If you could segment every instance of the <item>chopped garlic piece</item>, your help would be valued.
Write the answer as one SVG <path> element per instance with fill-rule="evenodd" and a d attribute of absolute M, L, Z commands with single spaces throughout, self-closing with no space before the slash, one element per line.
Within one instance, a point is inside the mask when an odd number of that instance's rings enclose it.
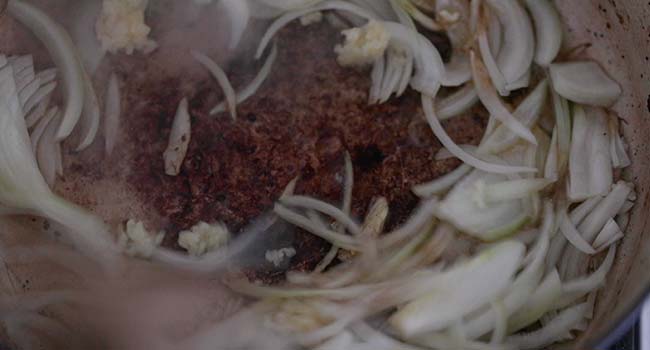
<path fill-rule="evenodd" d="M 272 263 L 276 267 L 280 267 L 286 259 L 289 259 L 296 255 L 296 251 L 292 246 L 287 248 L 283 248 L 276 250 L 272 250 L 266 251 L 265 257 L 267 261 Z"/>
<path fill-rule="evenodd" d="M 227 244 L 230 238 L 230 234 L 226 226 L 220 223 L 211 225 L 204 222 L 201 222 L 194 226 L 188 231 L 184 231 L 179 234 L 178 242 L 180 246 L 186 249 L 190 255 L 198 257 L 208 252 L 221 247 Z"/>
<path fill-rule="evenodd" d="M 323 16 L 322 12 L 318 11 L 300 17 L 300 22 L 302 26 L 307 26 L 312 24 L 321 22 L 323 18 Z"/>
<path fill-rule="evenodd" d="M 125 227 L 120 227 L 120 234 L 118 240 L 118 244 L 124 251 L 127 255 L 144 258 L 150 258 L 155 250 L 161 243 L 164 237 L 164 232 L 160 232 L 156 234 L 152 234 L 147 230 L 142 222 L 134 220 L 128 220 Z"/>
<path fill-rule="evenodd" d="M 390 35 L 382 23 L 377 21 L 370 21 L 365 26 L 343 30 L 342 33 L 345 37 L 345 41 L 343 45 L 339 45 L 334 49 L 338 55 L 337 62 L 343 66 L 361 66 L 370 64 L 379 58 L 384 55 L 390 40 Z"/>
<path fill-rule="evenodd" d="M 148 38 L 151 28 L 145 24 L 145 11 L 148 4 L 148 0 L 104 0 L 102 6 L 102 10 L 99 18 L 96 24 L 96 32 L 98 39 L 101 43 L 103 49 L 115 53 L 122 50 L 127 54 L 132 54 L 134 50 L 139 50 L 145 53 L 149 53 L 155 49 L 157 45 L 154 41 Z"/>
<path fill-rule="evenodd" d="M 188 103 L 185 97 L 179 104 L 173 123 L 169 139 L 169 143 L 167 148 L 163 155 L 165 166 L 165 173 L 171 176 L 175 176 L 179 174 L 188 149 L 191 135 L 191 122 L 188 110 Z"/>

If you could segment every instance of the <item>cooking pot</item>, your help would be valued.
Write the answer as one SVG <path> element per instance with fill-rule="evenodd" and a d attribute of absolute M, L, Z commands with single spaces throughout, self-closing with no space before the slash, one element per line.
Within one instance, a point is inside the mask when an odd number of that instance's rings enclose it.
<path fill-rule="evenodd" d="M 566 24 L 566 47 L 586 46 L 585 55 L 596 59 L 614 79 L 620 83 L 623 89 L 622 96 L 613 109 L 623 120 L 623 129 L 633 163 L 624 173 L 624 177 L 635 184 L 638 197 L 626 234 L 618 250 L 615 263 L 607 278 L 607 284 L 599 292 L 593 321 L 574 345 L 576 349 L 607 348 L 635 322 L 637 311 L 650 290 L 650 228 L 648 224 L 650 209 L 650 173 L 647 166 L 650 162 L 650 45 L 650 2 L 639 1 L 589 0 L 555 1 Z M 72 16 L 75 7 L 69 4 L 86 2 L 86 0 L 72 1 L 60 1 L 46 0 L 32 3 L 56 7 L 52 12 L 56 18 L 65 22 L 65 16 Z M 39 277 L 50 273 L 51 266 L 33 265 L 27 269 L 23 267 L 13 272 L 36 283 Z M 13 46 L 8 41 L 17 40 L 12 31 L 0 25 L 0 46 L 4 51 Z M 0 228 L 9 241 L 19 231 L 14 224 L 4 223 Z M 0 287 L 7 287 L 8 280 L 0 278 Z"/>

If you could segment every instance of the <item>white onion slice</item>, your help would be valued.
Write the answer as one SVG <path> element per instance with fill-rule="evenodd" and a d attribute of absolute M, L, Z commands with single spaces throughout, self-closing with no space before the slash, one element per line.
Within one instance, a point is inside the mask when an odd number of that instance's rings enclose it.
<path fill-rule="evenodd" d="M 47 127 L 58 113 L 58 107 L 55 106 L 48 110 L 45 114 L 39 121 L 30 136 L 32 148 L 36 154 L 38 143 L 41 138 Z"/>
<path fill-rule="evenodd" d="M 268 77 L 270 75 L 272 67 L 277 57 L 277 47 L 278 46 L 274 45 L 271 52 L 264 63 L 262 67 L 258 73 L 252 81 L 243 89 L 236 94 L 236 103 L 241 104 L 249 98 L 256 93 L 261 86 Z M 222 112 L 226 110 L 226 104 L 222 102 L 215 107 L 210 111 L 210 115 Z"/>
<path fill-rule="evenodd" d="M 512 114 L 518 120 L 526 127 L 533 127 L 538 120 L 546 104 L 547 98 L 548 84 L 546 80 L 542 80 L 537 86 L 519 105 Z M 502 152 L 515 145 L 519 138 L 505 125 L 499 125 L 494 131 L 489 133 L 487 137 L 481 143 L 479 148 L 481 153 L 490 153 L 494 154 Z"/>
<path fill-rule="evenodd" d="M 612 162 L 613 168 L 623 168 L 627 167 L 631 165 L 631 161 L 627 153 L 624 141 L 622 136 L 619 131 L 618 120 L 616 116 L 610 116 L 609 119 L 610 151 Z"/>
<path fill-rule="evenodd" d="M 606 113 L 599 109 L 589 109 L 589 116 L 581 106 L 575 105 L 573 113 L 573 130 L 569 162 L 570 180 L 568 197 L 573 201 L 580 201 L 598 195 L 606 195 L 609 191 L 613 182 L 613 176 L 608 133 L 608 122 Z"/>
<path fill-rule="evenodd" d="M 558 168 L 558 153 L 557 128 L 554 128 L 552 136 L 549 147 L 549 151 L 547 157 L 545 161 L 544 172 L 544 177 L 550 180 L 557 181 L 559 177 Z"/>
<path fill-rule="evenodd" d="M 445 65 L 445 75 L 442 82 L 443 86 L 451 87 L 460 86 L 466 83 L 471 80 L 472 74 L 469 59 L 466 53 L 457 52 L 452 55 L 450 62 Z"/>
<path fill-rule="evenodd" d="M 218 4 L 218 11 L 221 13 L 225 13 L 231 25 L 230 28 L 229 49 L 233 49 L 237 47 L 248 25 L 250 18 L 250 9 L 247 1 L 237 0 L 220 0 Z"/>
<path fill-rule="evenodd" d="M 54 147 L 55 151 L 54 150 L 55 158 L 55 164 L 56 174 L 61 177 L 64 176 L 63 154 L 63 152 L 60 141 L 58 141 L 54 143 Z"/>
<path fill-rule="evenodd" d="M 412 301 L 390 317 L 389 322 L 400 334 L 407 337 L 431 331 L 444 329 L 461 317 L 474 311 L 500 294 L 511 284 L 511 279 L 518 268 L 525 250 L 525 246 L 519 242 L 507 241 L 485 251 L 468 262 L 459 265 L 444 273 L 437 278 L 438 282 L 427 294 Z"/>
<path fill-rule="evenodd" d="M 121 115 L 121 99 L 119 83 L 117 76 L 113 73 L 109 78 L 108 85 L 106 90 L 104 120 L 105 149 L 108 155 L 111 155 L 116 144 L 119 132 Z"/>
<path fill-rule="evenodd" d="M 571 136 L 572 132 L 571 127 L 571 118 L 569 105 L 567 100 L 562 97 L 553 89 L 551 90 L 555 119 L 555 123 L 557 130 L 558 156 L 558 173 L 563 173 L 568 163 L 569 156 L 571 145 Z"/>
<path fill-rule="evenodd" d="M 551 64 L 549 70 L 554 89 L 562 96 L 574 102 L 588 105 L 606 107 L 610 106 L 616 102 L 622 91 L 618 83 L 611 79 L 597 63 L 592 61 L 578 61 L 572 62 Z"/>
<path fill-rule="evenodd" d="M 522 271 L 517 275 L 508 291 L 504 296 L 502 300 L 506 316 L 515 318 L 517 313 L 521 315 L 530 315 L 525 310 L 521 311 L 517 310 L 525 309 L 533 303 L 531 294 L 542 288 L 544 282 L 538 287 L 539 282 L 543 275 L 544 259 L 549 248 L 549 240 L 550 234 L 555 225 L 555 218 L 552 206 L 549 201 L 545 206 L 544 221 L 540 231 L 536 231 L 537 242 L 530 254 L 532 258 Z M 496 316 L 493 311 L 488 311 L 477 317 L 469 321 L 465 327 L 465 331 L 468 338 L 475 339 L 484 335 L 494 327 L 494 320 Z M 559 276 L 557 279 L 557 290 L 559 295 L 560 288 Z M 510 323 L 509 328 L 513 328 Z"/>
<path fill-rule="evenodd" d="M 597 250 L 601 250 L 606 247 L 617 239 L 622 237 L 623 233 L 621 229 L 618 225 L 613 219 L 609 219 L 603 228 L 596 237 L 593 243 L 593 245 Z"/>
<path fill-rule="evenodd" d="M 507 95 L 509 93 L 506 89 L 506 82 L 502 72 L 500 70 L 496 61 L 495 57 L 492 53 L 490 47 L 486 30 L 481 25 L 481 29 L 478 35 L 478 41 L 481 57 L 485 65 L 491 80 L 499 94 L 503 95 Z"/>
<path fill-rule="evenodd" d="M 441 194 L 455 185 L 463 177 L 473 169 L 469 165 L 463 164 L 451 172 L 428 183 L 421 184 L 413 187 L 412 191 L 421 198 L 428 198 L 432 196 Z"/>
<path fill-rule="evenodd" d="M 284 220 L 296 226 L 303 228 L 311 233 L 331 242 L 344 249 L 352 251 L 359 251 L 360 247 L 354 238 L 350 236 L 341 234 L 337 232 L 321 227 L 317 224 L 315 224 L 307 218 L 279 204 L 274 205 L 274 212 Z"/>
<path fill-rule="evenodd" d="M 49 186 L 52 187 L 56 179 L 57 171 L 57 152 L 56 154 L 57 148 L 55 147 L 56 139 L 55 141 L 56 132 L 60 122 L 60 116 L 58 113 L 48 124 L 45 131 L 39 141 L 38 140 L 36 155 L 39 167 L 44 178 Z"/>
<path fill-rule="evenodd" d="M 30 98 L 37 92 L 41 85 L 40 79 L 36 78 L 34 78 L 34 79 L 22 88 L 22 90 L 19 90 L 19 100 L 22 106 L 24 107 L 29 99 Z"/>
<path fill-rule="evenodd" d="M 586 254 L 591 255 L 595 254 L 596 251 L 589 242 L 586 241 L 578 231 L 570 219 L 565 211 L 562 211 L 560 218 L 560 229 L 561 231 L 569 242 L 580 251 Z"/>
<path fill-rule="evenodd" d="M 188 102 L 186 98 L 183 98 L 178 107 L 172 126 L 169 138 L 168 146 L 163 155 L 165 166 L 165 173 L 171 176 L 175 176 L 179 174 L 188 149 L 188 147 L 191 137 L 191 120 L 188 108 Z"/>
<path fill-rule="evenodd" d="M 543 280 L 534 290 L 527 303 L 521 307 L 518 311 L 511 316 L 508 323 L 508 331 L 515 332 L 537 321 L 552 308 L 554 303 L 562 293 L 562 286 L 558 271 L 554 269 L 546 275 Z"/>
<path fill-rule="evenodd" d="M 525 10 L 517 0 L 486 0 L 489 5 L 495 10 L 497 16 L 503 27 L 503 43 L 497 59 L 498 64 L 507 84 L 513 83 L 523 76 L 529 69 L 533 61 L 535 50 L 535 38 L 530 20 Z"/>
<path fill-rule="evenodd" d="M 361 234 L 361 227 L 347 214 L 343 211 L 330 204 L 310 197 L 294 195 L 281 198 L 281 202 L 286 205 L 296 207 L 314 210 L 321 212 L 333 218 L 337 221 L 345 226 L 352 234 L 357 235 Z"/>
<path fill-rule="evenodd" d="M 614 217 L 625 203 L 627 197 L 632 190 L 630 186 L 624 182 L 620 181 L 615 184 L 611 192 L 589 213 L 578 227 L 579 230 L 587 241 L 592 241 L 608 220 Z"/>
<path fill-rule="evenodd" d="M 93 143 L 99 130 L 101 119 L 100 105 L 99 104 L 97 95 L 94 88 L 93 83 L 88 75 L 84 70 L 84 106 L 79 125 L 81 138 L 80 142 L 76 149 L 77 152 L 82 151 Z"/>
<path fill-rule="evenodd" d="M 34 107 L 35 107 L 47 97 L 50 95 L 57 85 L 57 81 L 52 81 L 42 86 L 29 98 L 25 104 L 24 109 L 24 113 L 30 113 Z"/>
<path fill-rule="evenodd" d="M 448 96 L 437 100 L 436 105 L 438 109 L 438 117 L 442 120 L 446 120 L 459 115 L 473 107 L 479 100 L 477 93 L 472 83 L 468 83 L 462 88 Z"/>
<path fill-rule="evenodd" d="M 465 151 L 454 142 L 445 131 L 435 113 L 432 99 L 422 94 L 422 102 L 425 115 L 434 133 L 443 145 L 447 149 L 458 158 L 469 165 L 476 168 L 487 172 L 494 173 L 506 174 L 524 172 L 537 172 L 536 168 L 512 166 L 490 163 L 477 158 L 471 155 Z"/>
<path fill-rule="evenodd" d="M 588 307 L 588 303 L 583 303 L 564 310 L 558 316 L 554 318 L 545 326 L 538 330 L 524 334 L 511 336 L 506 339 L 506 343 L 515 345 L 520 349 L 537 349 L 542 348 L 564 338 L 567 332 L 579 323 L 585 316 Z"/>
<path fill-rule="evenodd" d="M 481 101 L 489 112 L 493 116 L 509 128 L 513 132 L 525 140 L 533 144 L 537 144 L 535 137 L 529 129 L 513 116 L 511 112 L 506 107 L 499 97 L 494 87 L 490 82 L 489 76 L 483 63 L 478 59 L 472 50 L 470 56 L 474 78 L 474 84 L 479 97 Z"/>
<path fill-rule="evenodd" d="M 11 0 L 8 6 L 8 11 L 12 16 L 30 29 L 45 45 L 61 73 L 64 87 L 64 93 L 66 97 L 65 105 L 62 115 L 62 121 L 56 136 L 57 140 L 62 140 L 70 135 L 78 121 L 82 113 L 84 93 L 83 72 L 83 67 L 78 57 L 73 43 L 65 29 L 41 10 L 23 1 Z"/>
<path fill-rule="evenodd" d="M 559 52 L 562 44 L 563 33 L 562 30 L 563 26 L 559 14 L 552 1 L 546 0 L 525 0 L 525 3 L 532 16 L 535 27 L 536 43 L 535 62 L 543 67 L 547 66 L 552 63 Z"/>
<path fill-rule="evenodd" d="M 226 74 L 220 66 L 213 60 L 207 56 L 197 51 L 192 51 L 192 56 L 207 69 L 208 69 L 223 90 L 226 98 L 226 102 L 231 116 L 233 120 L 237 120 L 236 103 L 236 94 Z"/>
<path fill-rule="evenodd" d="M 57 76 L 57 69 L 55 68 L 51 68 L 41 71 L 35 75 L 35 79 L 36 78 L 40 79 L 41 83 L 41 85 L 44 85 L 51 82 L 55 80 Z"/>
<path fill-rule="evenodd" d="M 26 115 L 25 119 L 26 127 L 30 128 L 34 127 L 38 122 L 45 114 L 49 105 L 50 100 L 49 97 L 44 99 L 30 112 Z"/>

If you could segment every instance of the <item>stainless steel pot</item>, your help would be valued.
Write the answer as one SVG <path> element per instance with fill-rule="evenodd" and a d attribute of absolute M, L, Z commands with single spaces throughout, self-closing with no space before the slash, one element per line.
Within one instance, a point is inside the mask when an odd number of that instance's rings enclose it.
<path fill-rule="evenodd" d="M 648 168 L 650 161 L 650 20 L 650 2 L 641 1 L 589 0 L 556 1 L 567 26 L 566 46 L 571 47 L 584 44 L 590 44 L 585 54 L 594 58 L 622 85 L 624 93 L 614 109 L 624 120 L 624 132 L 629 145 L 633 164 L 625 173 L 625 178 L 635 183 L 638 199 L 625 237 L 618 252 L 615 265 L 609 274 L 606 286 L 599 294 L 594 319 L 588 329 L 575 345 L 576 349 L 606 348 L 634 322 L 637 310 L 650 290 L 650 225 L 650 172 Z"/>

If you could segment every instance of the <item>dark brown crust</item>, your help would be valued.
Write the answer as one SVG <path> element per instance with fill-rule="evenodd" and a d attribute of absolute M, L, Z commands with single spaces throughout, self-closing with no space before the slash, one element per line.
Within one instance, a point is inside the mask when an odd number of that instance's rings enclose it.
<path fill-rule="evenodd" d="M 388 228 L 405 220 L 419 201 L 410 191 L 413 185 L 436 178 L 457 166 L 458 160 L 435 161 L 434 156 L 440 146 L 424 123 L 417 123 L 411 127 L 419 142 L 409 137 L 409 124 L 422 119 L 418 93 L 411 91 L 380 106 L 368 106 L 369 72 L 339 67 L 333 49 L 340 39 L 337 31 L 325 23 L 304 27 L 295 23 L 279 33 L 277 41 L 279 53 L 271 75 L 256 95 L 238 107 L 238 120 L 234 123 L 226 112 L 211 118 L 207 113 L 223 97 L 217 84 L 205 72 L 198 83 L 189 84 L 186 77 L 158 72 L 158 78 L 129 73 L 133 66 L 123 65 L 120 74 L 123 78 L 127 109 L 122 128 L 127 133 L 126 152 L 133 152 L 134 156 L 114 155 L 130 169 L 128 178 L 144 204 L 166 220 L 157 224 L 168 233 L 164 244 L 175 248 L 178 230 L 187 229 L 199 221 L 223 221 L 234 232 L 271 207 L 289 181 L 300 175 L 297 191 L 336 203 L 340 202 L 343 156 L 346 150 L 351 153 L 355 172 L 353 211 L 355 216 L 362 217 L 374 196 L 386 196 L 391 206 Z M 192 135 L 189 151 L 179 176 L 165 176 L 162 155 L 165 149 L 176 107 L 183 96 L 189 96 L 192 121 Z M 294 243 L 297 253 L 291 268 L 310 269 L 321 259 L 329 245 L 316 237 L 299 231 Z M 477 143 L 486 122 L 480 110 L 445 123 L 446 129 L 458 143 Z M 227 70 L 236 88 L 245 85 L 254 75 L 261 63 L 244 59 L 231 63 Z"/>

